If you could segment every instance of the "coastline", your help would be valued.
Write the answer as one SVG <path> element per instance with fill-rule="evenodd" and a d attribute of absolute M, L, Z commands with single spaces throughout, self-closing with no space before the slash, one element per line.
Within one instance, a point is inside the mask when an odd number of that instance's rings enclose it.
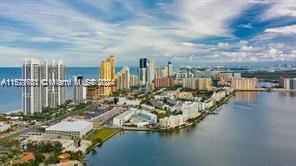
<path fill-rule="evenodd" d="M 18 110 L 14 110 L 2 112 L 0 114 L 10 115 L 11 114 L 18 113 L 22 111 L 21 109 L 16 109 Z"/>

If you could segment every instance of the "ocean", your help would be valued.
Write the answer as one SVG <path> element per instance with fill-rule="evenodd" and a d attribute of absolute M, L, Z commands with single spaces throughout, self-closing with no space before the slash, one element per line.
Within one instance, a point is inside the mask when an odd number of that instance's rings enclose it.
<path fill-rule="evenodd" d="M 0 86 L 0 113 L 19 110 L 21 109 L 21 105 L 22 99 L 21 97 L 22 93 L 22 88 L 20 87 L 4 87 Z M 97 79 L 99 74 L 99 68 L 97 67 L 66 67 L 66 79 L 71 79 L 76 75 L 83 75 L 84 78 L 93 79 L 91 78 Z M 22 76 L 22 68 L 20 67 L 1 67 L 0 70 L 0 80 L 7 79 L 20 79 Z M 73 90 L 72 87 L 67 87 L 66 90 L 66 99 L 72 99 L 72 95 Z M 137 75 L 137 67 L 130 67 L 130 73 L 136 75 Z M 119 72 L 122 68 L 123 67 L 117 67 L 115 72 Z"/>

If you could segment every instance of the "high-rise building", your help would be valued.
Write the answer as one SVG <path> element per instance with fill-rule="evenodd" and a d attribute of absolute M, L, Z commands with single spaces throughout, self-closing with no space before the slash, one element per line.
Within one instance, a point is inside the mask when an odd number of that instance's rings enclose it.
<path fill-rule="evenodd" d="M 211 91 L 212 89 L 212 83 L 211 79 L 207 78 L 201 78 L 197 79 L 196 85 L 198 90 L 204 90 Z"/>
<path fill-rule="evenodd" d="M 147 62 L 147 81 L 148 83 L 152 83 L 153 79 L 154 81 L 155 75 L 155 60 L 153 58 L 149 58 Z"/>
<path fill-rule="evenodd" d="M 130 75 L 130 87 L 134 87 L 139 85 L 138 77 L 134 75 Z"/>
<path fill-rule="evenodd" d="M 50 84 L 46 87 L 48 91 L 47 95 L 46 93 L 41 94 L 44 96 L 42 98 L 48 101 L 47 104 L 43 105 L 43 107 L 48 107 L 52 108 L 56 107 L 65 103 L 65 88 L 66 87 L 55 84 L 51 85 Z M 47 79 L 48 81 L 55 80 L 65 80 L 65 67 L 62 60 L 60 60 L 56 63 L 53 59 L 52 64 L 51 64 L 48 65 L 46 60 L 45 59 L 45 63 L 46 64 L 42 65 L 46 67 L 41 67 L 46 71 L 41 73 L 47 73 L 45 77 L 43 74 L 40 76 L 44 79 Z"/>
<path fill-rule="evenodd" d="M 107 60 L 101 62 L 100 67 L 100 74 L 99 78 L 101 79 L 108 80 L 114 80 L 116 75 L 115 72 L 115 59 L 113 55 L 112 55 L 108 57 Z"/>
<path fill-rule="evenodd" d="M 168 77 L 168 66 L 166 65 L 162 71 L 162 77 Z"/>
<path fill-rule="evenodd" d="M 79 103 L 83 101 L 84 97 L 82 96 L 84 96 L 83 91 L 83 76 L 81 75 L 77 75 L 79 76 L 73 76 L 74 85 L 73 86 L 73 100 L 75 103 Z"/>
<path fill-rule="evenodd" d="M 168 75 L 169 77 L 173 76 L 173 66 L 171 62 L 169 60 L 167 67 L 168 65 Z"/>
<path fill-rule="evenodd" d="M 24 114 L 31 114 L 39 112 L 43 111 L 42 110 L 41 90 L 41 86 L 40 85 L 38 86 L 27 86 L 23 87 L 22 92 L 22 109 Z M 22 70 L 22 79 L 27 79 L 40 80 L 41 76 L 41 66 L 39 60 L 32 58 L 28 59 L 25 59 L 23 63 Z"/>
<path fill-rule="evenodd" d="M 183 81 L 183 87 L 192 89 L 203 90 L 211 91 L 212 89 L 212 83 L 211 79 L 207 78 L 184 78 Z"/>
<path fill-rule="evenodd" d="M 24 114 L 31 114 L 42 111 L 42 108 L 47 107 L 53 108 L 65 103 L 65 87 L 58 84 L 58 81 L 65 80 L 65 66 L 61 60 L 56 64 L 54 60 L 53 63 L 49 65 L 46 59 L 43 65 L 40 64 L 39 60 L 32 58 L 28 58 L 24 60 L 22 71 L 22 78 L 25 79 L 36 80 L 39 84 L 36 86 L 31 86 L 23 87 L 22 94 L 22 107 Z M 48 84 L 46 85 L 41 85 L 41 82 Z"/>
<path fill-rule="evenodd" d="M 108 57 L 107 60 L 108 61 L 110 62 L 111 72 L 111 80 L 114 80 L 116 76 L 116 75 L 115 71 L 116 73 L 115 69 L 116 65 L 115 64 L 115 57 L 112 55 Z"/>
<path fill-rule="evenodd" d="M 279 85 L 281 88 L 288 89 L 296 89 L 296 78 L 288 78 L 280 77 L 279 80 Z"/>
<path fill-rule="evenodd" d="M 102 61 L 100 64 L 100 74 L 99 78 L 102 79 L 107 80 L 111 80 L 112 76 L 111 63 L 109 61 L 105 60 L 106 61 Z"/>
<path fill-rule="evenodd" d="M 97 100 L 101 99 L 110 95 L 116 90 L 115 79 L 116 75 L 115 74 L 115 57 L 112 55 L 105 60 L 100 63 L 99 74 L 100 85 L 96 85 L 88 86 L 84 88 L 84 92 L 87 100 Z"/>
<path fill-rule="evenodd" d="M 256 85 L 257 79 L 255 78 L 234 78 L 236 79 L 232 79 L 231 82 L 231 87 L 235 90 L 254 90 L 256 89 Z"/>
<path fill-rule="evenodd" d="M 156 67 L 155 70 L 155 78 L 163 77 L 162 76 L 162 68 L 160 68 Z"/>
<path fill-rule="evenodd" d="M 142 58 L 141 60 L 140 58 L 139 69 L 139 81 L 140 85 L 145 85 L 147 81 L 147 58 Z"/>
<path fill-rule="evenodd" d="M 126 90 L 130 88 L 130 71 L 128 67 L 124 67 L 117 75 L 116 80 L 116 88 L 117 90 L 121 90 L 126 89 Z"/>
<path fill-rule="evenodd" d="M 166 88 L 173 87 L 174 85 L 174 81 L 173 77 L 157 77 L 159 78 L 155 78 L 154 82 L 155 88 Z"/>

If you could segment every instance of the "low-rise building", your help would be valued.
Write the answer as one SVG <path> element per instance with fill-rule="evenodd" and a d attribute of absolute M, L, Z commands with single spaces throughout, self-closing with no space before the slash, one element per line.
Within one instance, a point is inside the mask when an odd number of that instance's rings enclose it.
<path fill-rule="evenodd" d="M 214 106 L 214 102 L 213 99 L 209 98 L 211 99 L 209 99 L 204 102 L 205 104 L 205 108 L 208 109 L 209 109 Z"/>
<path fill-rule="evenodd" d="M 133 117 L 136 113 L 136 110 L 138 109 L 131 108 L 130 109 L 125 112 L 124 112 L 121 114 L 113 118 L 113 126 L 121 127 L 124 126 L 124 123 Z"/>
<path fill-rule="evenodd" d="M 45 129 L 45 133 L 52 134 L 57 134 L 73 137 L 77 137 L 81 138 L 93 129 L 93 123 L 85 121 L 62 121 L 52 126 Z"/>
<path fill-rule="evenodd" d="M 170 128 L 174 128 L 182 125 L 185 124 L 185 120 L 186 121 L 184 116 L 182 115 L 178 115 L 176 116 L 171 116 L 163 118 L 159 120 L 159 124 L 160 128 L 168 129 Z"/>
<path fill-rule="evenodd" d="M 2 122 L 0 122 L 0 133 L 5 131 L 9 129 L 10 127 L 10 125 L 8 124 L 6 124 Z"/>
<path fill-rule="evenodd" d="M 219 101 L 226 96 L 226 93 L 223 89 L 222 91 L 216 92 L 213 93 L 211 97 L 214 101 Z"/>
<path fill-rule="evenodd" d="M 126 122 L 130 121 L 135 125 L 138 127 L 143 127 L 143 125 L 153 124 L 157 123 L 157 116 L 154 114 L 147 111 L 141 110 L 139 110 L 135 108 L 130 108 L 129 110 L 119 115 L 114 118 L 113 119 L 113 126 L 122 127 L 124 126 Z M 144 122 L 148 122 L 149 123 L 144 123 Z"/>
<path fill-rule="evenodd" d="M 141 108 L 147 110 L 151 110 L 149 111 L 156 109 L 154 107 L 146 104 L 141 104 Z"/>
<path fill-rule="evenodd" d="M 117 104 L 120 105 L 126 105 L 133 106 L 140 105 L 140 100 L 136 99 L 134 100 L 130 100 L 125 97 L 119 97 L 118 100 Z"/>
<path fill-rule="evenodd" d="M 142 110 L 140 110 L 136 113 L 138 113 L 138 115 L 144 118 L 149 120 L 153 123 L 155 123 L 153 124 L 157 123 L 157 116 L 155 114 Z"/>
<path fill-rule="evenodd" d="M 181 104 L 179 108 L 180 111 L 182 111 L 182 114 L 186 120 L 195 118 L 199 116 L 200 115 L 199 110 L 200 106 L 199 108 L 199 103 L 197 102 L 185 102 Z"/>

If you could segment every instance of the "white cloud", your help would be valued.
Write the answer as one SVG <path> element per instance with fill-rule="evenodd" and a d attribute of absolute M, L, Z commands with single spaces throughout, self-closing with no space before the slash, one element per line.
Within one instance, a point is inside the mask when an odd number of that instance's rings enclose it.
<path fill-rule="evenodd" d="M 227 43 L 220 42 L 219 44 L 218 42 L 218 47 L 224 49 L 226 49 L 230 47 L 229 43 L 225 42 Z"/>
<path fill-rule="evenodd" d="M 270 41 L 279 35 L 284 34 L 295 34 L 295 26 L 268 29 L 260 36 L 250 39 L 251 42 L 244 40 L 237 42 L 221 42 L 217 44 L 199 44 L 192 41 L 198 39 L 203 39 L 209 37 L 233 37 L 231 28 L 229 23 L 248 7 L 250 3 L 266 3 L 264 2 L 243 0 L 243 1 L 230 0 L 226 1 L 214 0 L 201 1 L 185 0 L 184 1 L 176 0 L 169 4 L 160 4 L 156 7 L 148 10 L 137 2 L 115 0 L 115 1 L 104 0 L 100 1 L 82 1 L 83 3 L 90 4 L 105 16 L 111 17 L 116 14 L 120 15 L 122 13 L 132 16 L 125 20 L 114 22 L 97 17 L 90 16 L 85 13 L 68 6 L 65 1 L 49 0 L 45 0 L 37 3 L 33 1 L 22 1 L 19 5 L 15 5 L 13 1 L 6 1 L 0 4 L 0 16 L 21 22 L 38 33 L 34 34 L 19 32 L 12 28 L 0 29 L 1 40 L 8 43 L 20 40 L 26 42 L 47 43 L 51 42 L 64 43 L 68 45 L 60 49 L 44 51 L 32 48 L 20 48 L 9 46 L 2 46 L 0 56 L 1 60 L 0 65 L 15 65 L 16 62 L 20 62 L 20 58 L 28 56 L 41 57 L 59 58 L 63 59 L 66 64 L 77 66 L 97 66 L 100 61 L 110 54 L 116 54 L 118 63 L 134 65 L 137 60 L 141 57 L 157 55 L 157 58 L 164 61 L 172 59 L 178 61 L 191 59 L 201 61 L 233 61 L 266 60 L 265 55 L 271 48 L 285 51 L 281 54 L 288 59 L 292 57 L 296 53 L 289 53 L 291 49 L 278 43 L 272 42 L 272 44 L 263 44 L 263 41 Z M 114 12 L 114 2 L 120 4 L 125 12 L 121 11 Z M 160 13 L 165 14 L 168 18 L 159 17 Z M 250 28 L 252 24 L 246 24 L 245 28 Z"/>
<path fill-rule="evenodd" d="M 287 26 L 275 28 L 270 28 L 265 30 L 265 32 L 270 33 L 276 33 L 288 35 L 296 35 L 296 25 L 289 25 L 291 26 Z"/>
<path fill-rule="evenodd" d="M 296 17 L 296 0 L 273 0 L 271 1 L 272 5 L 265 13 L 262 18 L 265 19 L 271 19 L 286 16 L 292 17 Z"/>
<path fill-rule="evenodd" d="M 255 51 L 256 50 L 255 47 L 251 46 L 244 46 L 239 49 L 242 51 L 247 51 L 245 52 Z"/>

